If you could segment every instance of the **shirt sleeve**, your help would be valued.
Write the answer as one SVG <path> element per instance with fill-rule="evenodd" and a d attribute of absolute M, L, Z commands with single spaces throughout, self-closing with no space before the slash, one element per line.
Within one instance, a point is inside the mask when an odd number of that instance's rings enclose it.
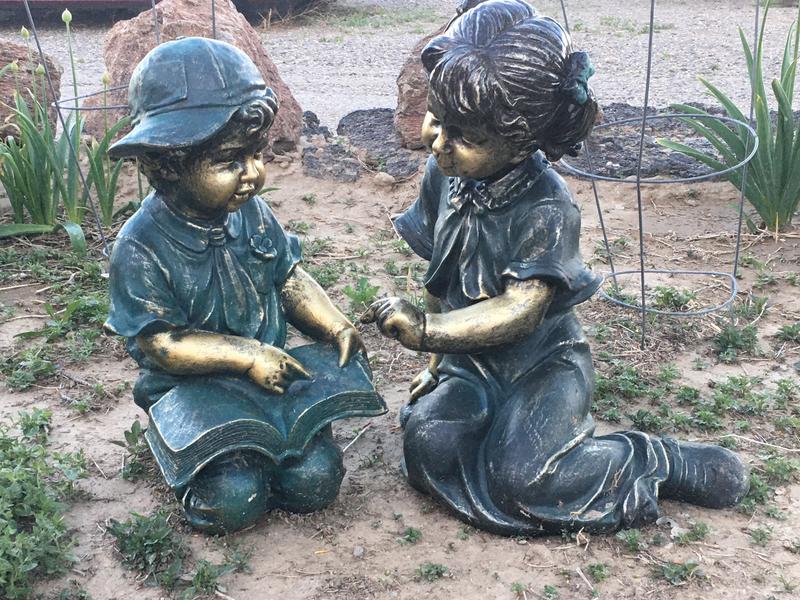
<path fill-rule="evenodd" d="M 556 189 L 550 198 L 540 200 L 532 207 L 521 207 L 525 212 L 524 218 L 518 218 L 514 224 L 509 263 L 503 273 L 504 277 L 520 280 L 539 279 L 550 283 L 556 287 L 555 303 L 573 305 L 583 301 L 595 292 L 602 279 L 587 268 L 580 255 L 580 212 L 569 196 L 569 191 Z"/>
<path fill-rule="evenodd" d="M 110 297 L 109 317 L 103 327 L 107 332 L 130 338 L 141 334 L 188 326 L 187 316 L 177 303 L 169 282 L 169 276 L 154 253 L 142 244 L 128 237 L 121 237 L 115 242 L 111 257 L 109 281 Z"/>
<path fill-rule="evenodd" d="M 432 154 L 428 160 L 423 178 L 419 197 L 406 211 L 396 216 L 392 220 L 395 229 L 399 236 L 406 241 L 414 252 L 423 259 L 430 261 L 433 253 L 435 228 L 444 185 L 448 185 L 449 179 L 441 173 L 436 162 L 435 158 Z"/>

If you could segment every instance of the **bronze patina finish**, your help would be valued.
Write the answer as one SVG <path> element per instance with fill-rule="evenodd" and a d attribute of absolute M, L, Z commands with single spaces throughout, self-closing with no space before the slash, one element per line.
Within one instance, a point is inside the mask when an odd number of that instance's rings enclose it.
<path fill-rule="evenodd" d="M 106 329 L 128 338 L 128 350 L 142 368 L 133 398 L 151 416 L 146 438 L 168 484 L 175 490 L 193 527 L 213 533 L 234 531 L 250 524 L 273 506 L 304 513 L 324 507 L 335 498 L 344 473 L 341 452 L 333 441 L 330 423 L 339 418 L 380 414 L 386 409 L 373 387 L 363 343 L 355 327 L 332 303 L 320 286 L 302 269 L 299 241 L 281 228 L 266 203 L 258 196 L 266 176 L 261 151 L 279 104 L 248 57 L 233 46 L 213 40 L 186 38 L 156 47 L 135 69 L 129 92 L 134 124 L 133 131 L 110 149 L 114 156 L 138 156 L 143 171 L 155 189 L 121 231 L 114 245 L 110 273 L 111 307 Z M 321 344 L 285 350 L 287 322 Z"/>
<path fill-rule="evenodd" d="M 734 506 L 748 488 L 747 469 L 733 452 L 714 446 L 681 442 L 631 431 L 596 437 L 590 411 L 594 380 L 590 349 L 572 308 L 594 294 L 601 280 L 585 266 L 579 254 L 580 213 L 565 184 L 547 162 L 576 152 L 592 128 L 598 109 L 587 79 L 595 72 L 585 52 L 573 52 L 568 34 L 553 20 L 539 15 L 525 0 L 466 1 L 444 33 L 431 41 L 421 55 L 430 80 L 427 114 L 421 136 L 431 152 L 417 202 L 393 220 L 396 230 L 419 256 L 431 262 L 425 279 L 426 312 L 399 298 L 378 299 L 361 318 L 408 348 L 433 353 L 428 368 L 412 379 L 410 404 L 400 412 L 404 435 L 404 466 L 412 486 L 438 500 L 470 524 L 506 535 L 558 534 L 566 530 L 606 531 L 652 523 L 658 516 L 657 497 L 675 498 L 710 507 Z"/>

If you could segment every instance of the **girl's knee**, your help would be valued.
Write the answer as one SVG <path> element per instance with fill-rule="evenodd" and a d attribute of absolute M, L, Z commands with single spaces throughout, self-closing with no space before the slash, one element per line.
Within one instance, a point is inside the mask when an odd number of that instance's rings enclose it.
<path fill-rule="evenodd" d="M 342 460 L 341 449 L 327 436 L 319 436 L 309 444 L 306 451 L 301 457 L 289 460 L 279 466 L 273 485 L 276 506 L 290 512 L 307 513 L 322 509 L 332 503 L 337 496 L 345 471 Z"/>

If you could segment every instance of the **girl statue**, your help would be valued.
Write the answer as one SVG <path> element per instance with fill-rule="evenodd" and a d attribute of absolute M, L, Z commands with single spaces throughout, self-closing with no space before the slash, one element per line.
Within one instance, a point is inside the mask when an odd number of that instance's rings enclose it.
<path fill-rule="evenodd" d="M 402 410 L 405 467 L 410 484 L 450 508 L 459 518 L 477 527 L 507 535 L 533 535 L 583 529 L 601 531 L 645 525 L 658 517 L 658 497 L 678 499 L 709 507 L 727 507 L 738 503 L 748 490 L 748 470 L 735 454 L 717 446 L 680 442 L 632 431 L 594 437 L 595 424 L 589 413 L 595 380 L 589 346 L 572 308 L 596 292 L 601 278 L 585 267 L 579 253 L 580 214 L 562 178 L 549 165 L 565 154 L 574 155 L 594 124 L 598 108 L 587 81 L 594 71 L 586 52 L 573 52 L 568 34 L 553 20 L 541 16 L 524 0 L 490 0 L 462 13 L 422 51 L 422 61 L 429 75 L 428 113 L 423 125 L 423 140 L 431 151 L 417 201 L 393 221 L 397 232 L 418 255 L 430 262 L 425 281 L 427 313 L 398 297 L 376 301 L 362 317 L 408 348 L 432 353 L 429 366 L 413 380 L 410 404 Z"/>

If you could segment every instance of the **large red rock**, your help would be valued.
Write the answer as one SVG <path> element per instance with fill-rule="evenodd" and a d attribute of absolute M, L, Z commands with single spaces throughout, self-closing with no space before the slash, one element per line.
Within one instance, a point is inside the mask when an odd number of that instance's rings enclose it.
<path fill-rule="evenodd" d="M 421 127 L 427 108 L 428 77 L 422 64 L 420 54 L 430 40 L 441 33 L 443 28 L 421 39 L 411 52 L 402 69 L 397 79 L 398 93 L 398 102 L 394 118 L 395 127 L 401 140 L 403 146 L 410 149 L 419 149 L 423 147 L 421 139 Z"/>
<path fill-rule="evenodd" d="M 270 142 L 273 148 L 279 151 L 293 150 L 298 145 L 302 122 L 302 110 L 287 86 L 281 78 L 275 65 L 268 55 L 259 35 L 229 0 L 216 0 L 216 37 L 237 47 L 249 55 L 261 72 L 267 83 L 279 97 L 280 109 L 270 132 Z M 111 86 L 128 83 L 134 67 L 156 44 L 152 10 L 147 10 L 132 19 L 116 23 L 106 36 L 104 47 L 104 57 L 106 68 L 111 78 Z M 211 3 L 207 0 L 164 0 L 157 5 L 160 38 L 161 42 L 189 36 L 212 37 Z M 104 125 L 102 111 L 87 111 L 86 132 L 98 137 L 102 136 Z M 127 88 L 109 94 L 108 104 L 117 105 L 127 103 Z M 111 110 L 108 120 L 112 123 L 126 114 L 126 110 Z M 88 99 L 85 106 L 99 106 L 103 103 L 101 95 Z"/>
<path fill-rule="evenodd" d="M 34 71 L 41 61 L 38 52 L 32 47 L 32 65 L 28 59 L 28 48 L 24 45 L 0 39 L 0 69 L 17 60 L 19 69 L 15 75 L 8 70 L 0 79 L 0 128 L 13 113 L 12 108 L 15 104 L 14 99 L 15 91 L 23 92 L 29 98 L 26 91 L 31 89 L 34 75 Z M 46 66 L 50 72 L 56 95 L 55 100 L 60 98 L 60 84 L 62 69 L 54 59 L 45 54 Z M 37 75 L 36 84 L 40 101 L 42 100 L 41 80 Z M 56 111 L 52 107 L 49 112 L 51 122 L 54 126 L 56 122 Z M 52 103 L 54 99 L 48 88 L 47 102 Z M 65 112 L 65 117 L 69 114 Z"/>
<path fill-rule="evenodd" d="M 420 40 L 411 52 L 397 79 L 398 93 L 398 100 L 394 122 L 403 146 L 410 149 L 419 149 L 423 147 L 421 140 L 421 127 L 427 108 L 428 78 L 421 61 L 421 53 L 429 41 L 444 32 L 446 26 Z M 460 15 L 486 0 L 463 0 L 456 9 L 456 14 Z"/>

